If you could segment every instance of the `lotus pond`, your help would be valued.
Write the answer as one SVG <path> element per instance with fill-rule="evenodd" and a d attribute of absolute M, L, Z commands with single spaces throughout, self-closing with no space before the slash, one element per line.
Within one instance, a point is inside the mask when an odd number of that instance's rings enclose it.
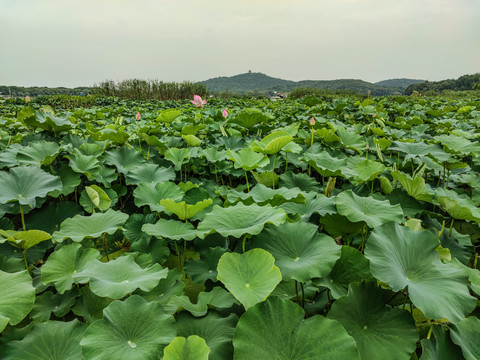
<path fill-rule="evenodd" d="M 0 102 L 0 358 L 17 360 L 170 359 L 341 359 L 480 359 L 480 342 L 478 249 L 480 241 L 480 100 L 395 97 L 359 100 L 347 98 L 324 101 L 317 99 L 275 101 L 209 99 L 207 103 L 110 101 L 101 106 L 67 111 L 28 103 Z"/>

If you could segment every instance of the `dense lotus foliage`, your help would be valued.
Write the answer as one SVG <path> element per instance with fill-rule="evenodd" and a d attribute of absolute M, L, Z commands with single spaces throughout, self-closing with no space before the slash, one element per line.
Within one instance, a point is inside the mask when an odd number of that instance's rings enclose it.
<path fill-rule="evenodd" d="M 480 237 L 480 100 L 451 100 L 439 98 L 392 97 L 388 98 L 278 101 L 198 99 L 180 102 L 136 102 L 105 99 L 105 105 L 68 111 L 27 103 L 0 103 L 0 358 L 20 360 L 167 359 L 364 359 L 480 359 L 480 307 L 480 274 L 478 260 Z"/>

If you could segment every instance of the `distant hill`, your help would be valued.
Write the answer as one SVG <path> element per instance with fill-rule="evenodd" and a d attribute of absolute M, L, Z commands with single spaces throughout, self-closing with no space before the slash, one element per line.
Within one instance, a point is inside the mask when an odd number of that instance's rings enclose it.
<path fill-rule="evenodd" d="M 386 87 L 393 87 L 406 88 L 412 84 L 425 82 L 425 80 L 411 79 L 404 78 L 401 78 L 397 79 L 392 79 L 380 81 L 374 84 Z"/>
<path fill-rule="evenodd" d="M 405 94 L 409 95 L 416 91 L 420 93 L 426 93 L 439 94 L 443 91 L 449 91 L 447 90 L 455 91 L 480 90 L 480 73 L 475 73 L 477 74 L 464 75 L 455 80 L 453 79 L 431 82 L 428 81 L 420 83 L 413 84 L 407 87 L 405 91 Z"/>
<path fill-rule="evenodd" d="M 361 80 L 353 79 L 325 80 L 313 80 L 293 81 L 270 77 L 265 74 L 256 72 L 250 72 L 229 77 L 218 77 L 199 82 L 205 84 L 210 91 L 217 92 L 228 91 L 241 93 L 254 92 L 273 93 L 274 91 L 279 92 L 289 92 L 297 88 L 303 88 L 307 87 L 320 89 L 333 90 L 351 90 L 362 94 L 366 94 L 370 91 L 371 95 L 380 95 L 403 94 L 407 82 L 414 83 L 422 80 L 399 79 L 385 80 L 384 84 L 372 83 Z M 396 83 L 402 86 L 393 85 Z"/>

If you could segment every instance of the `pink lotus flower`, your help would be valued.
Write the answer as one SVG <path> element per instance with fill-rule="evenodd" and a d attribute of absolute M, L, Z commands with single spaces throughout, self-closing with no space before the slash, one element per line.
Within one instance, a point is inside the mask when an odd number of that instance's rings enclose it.
<path fill-rule="evenodd" d="M 137 112 L 136 117 L 137 122 L 139 119 L 140 121 L 141 116 L 139 112 Z"/>
<path fill-rule="evenodd" d="M 376 117 L 376 114 L 374 113 L 371 115 L 374 117 Z"/>
<path fill-rule="evenodd" d="M 313 116 L 310 120 L 310 125 L 313 126 L 315 125 L 315 120 Z"/>
<path fill-rule="evenodd" d="M 197 107 L 201 106 L 203 108 L 207 101 L 202 99 L 199 95 L 194 95 L 194 99 L 189 101 Z"/>
<path fill-rule="evenodd" d="M 31 101 L 29 96 L 27 95 L 25 98 L 25 102 L 27 102 L 27 103 Z"/>
<path fill-rule="evenodd" d="M 227 118 L 228 114 L 229 116 L 227 109 L 228 108 L 225 108 L 222 113 L 222 116 L 225 118 Z"/>
<path fill-rule="evenodd" d="M 369 149 L 369 145 L 367 142 L 366 147 L 367 152 Z"/>

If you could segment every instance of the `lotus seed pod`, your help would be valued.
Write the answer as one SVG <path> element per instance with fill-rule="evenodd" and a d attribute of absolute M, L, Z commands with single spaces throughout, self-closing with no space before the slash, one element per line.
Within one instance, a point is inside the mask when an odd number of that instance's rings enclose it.
<path fill-rule="evenodd" d="M 379 178 L 381 187 L 381 191 L 385 194 L 387 194 L 387 195 L 391 193 L 393 189 L 391 184 L 389 180 L 386 177 L 382 176 L 380 177 Z"/>

